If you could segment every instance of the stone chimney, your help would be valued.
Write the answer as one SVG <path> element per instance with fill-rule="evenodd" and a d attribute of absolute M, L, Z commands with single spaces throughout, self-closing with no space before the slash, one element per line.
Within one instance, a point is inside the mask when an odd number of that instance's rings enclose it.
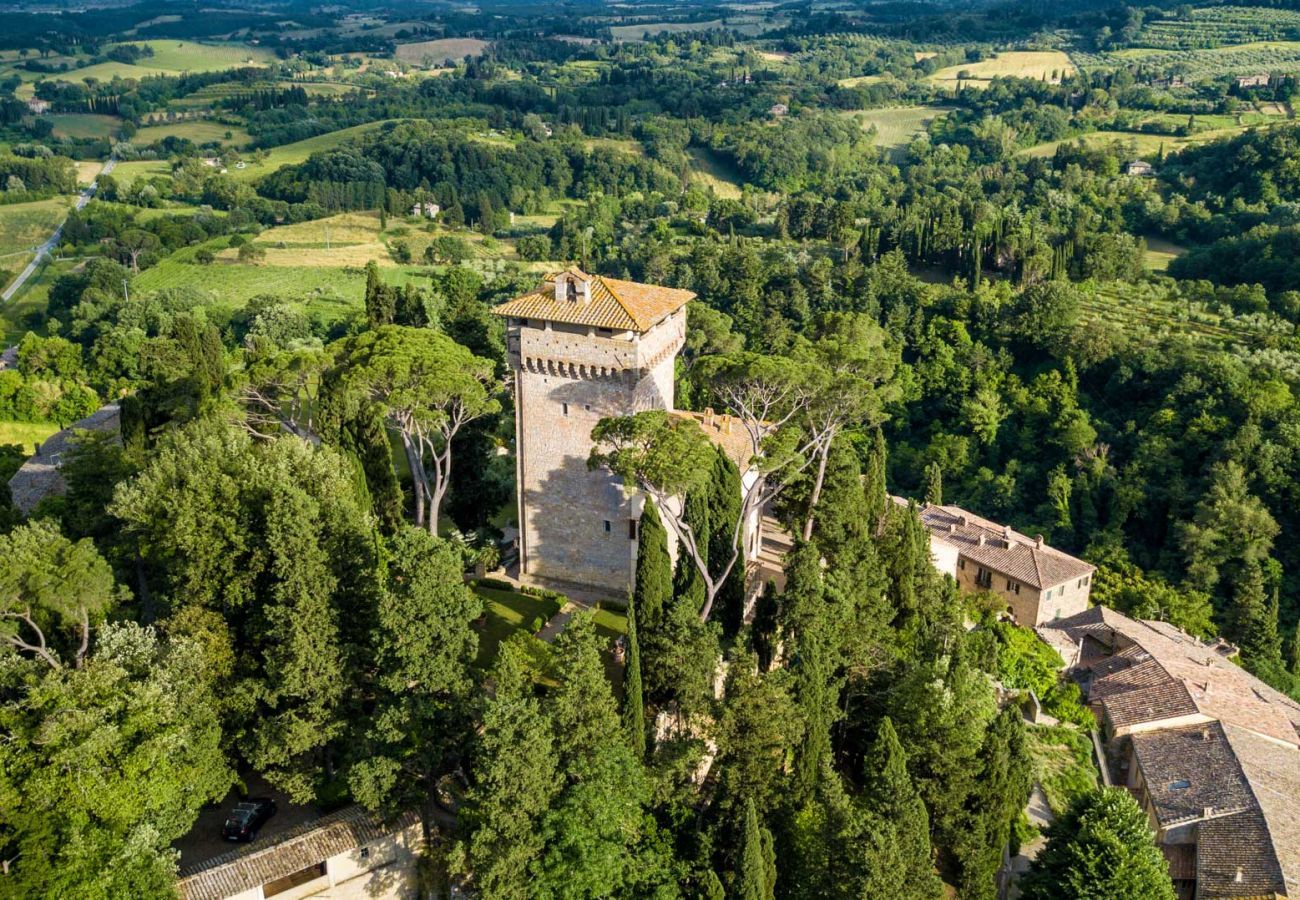
<path fill-rule="evenodd" d="M 1034 540 L 1034 544 L 1037 549 L 1042 549 L 1044 546 L 1044 536 L 1040 534 L 1036 534 Z"/>
<path fill-rule="evenodd" d="M 985 534 L 981 532 L 978 537 L 978 545 L 982 547 L 986 544 L 986 539 Z"/>
<path fill-rule="evenodd" d="M 702 421 L 705 426 L 711 426 L 714 424 L 715 412 L 712 407 L 706 407 L 703 411 L 703 416 Z"/>

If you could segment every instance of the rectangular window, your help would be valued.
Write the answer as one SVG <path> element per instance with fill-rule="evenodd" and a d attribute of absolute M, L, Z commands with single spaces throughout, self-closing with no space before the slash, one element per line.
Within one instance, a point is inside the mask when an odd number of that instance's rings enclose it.
<path fill-rule="evenodd" d="M 603 525 L 605 533 L 610 533 L 612 529 L 612 524 L 610 520 L 604 520 Z"/>
<path fill-rule="evenodd" d="M 965 568 L 965 560 L 963 559 L 959 559 L 958 566 L 958 568 L 964 570 Z"/>
<path fill-rule="evenodd" d="M 633 541 L 638 540 L 639 536 L 638 529 L 638 519 L 628 519 L 628 538 Z"/>
<path fill-rule="evenodd" d="M 991 588 L 992 582 L 992 573 L 982 567 L 978 567 L 975 580 L 977 586 L 987 589 Z"/>
<path fill-rule="evenodd" d="M 562 415 L 567 416 L 569 415 L 569 406 L 567 402 L 562 403 Z"/>

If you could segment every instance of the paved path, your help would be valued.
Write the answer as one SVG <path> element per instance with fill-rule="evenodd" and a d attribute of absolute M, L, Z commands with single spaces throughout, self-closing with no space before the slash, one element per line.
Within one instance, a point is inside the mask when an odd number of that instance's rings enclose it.
<path fill-rule="evenodd" d="M 48 240 L 38 248 L 34 257 L 11 284 L 0 295 L 0 303 L 9 301 L 21 288 L 34 273 L 46 256 L 50 254 L 60 241 L 63 227 L 62 222 Z M 82 210 L 93 197 L 98 183 L 94 182 L 81 191 L 74 206 L 76 210 Z M 109 174 L 115 166 L 116 160 L 110 157 L 100 174 Z"/>

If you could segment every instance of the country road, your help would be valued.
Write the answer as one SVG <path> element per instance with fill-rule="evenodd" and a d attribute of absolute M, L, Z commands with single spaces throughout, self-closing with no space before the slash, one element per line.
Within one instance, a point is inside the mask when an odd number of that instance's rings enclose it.
<path fill-rule="evenodd" d="M 0 295 L 0 304 L 9 301 L 34 273 L 41 262 L 57 245 L 61 239 L 62 223 L 47 240 L 39 247 L 33 260 L 21 271 L 17 277 Z M 79 194 L 75 206 L 76 211 L 82 209 L 92 198 L 98 184 L 93 182 Z M 116 160 L 110 157 L 100 174 L 109 174 L 115 166 Z"/>

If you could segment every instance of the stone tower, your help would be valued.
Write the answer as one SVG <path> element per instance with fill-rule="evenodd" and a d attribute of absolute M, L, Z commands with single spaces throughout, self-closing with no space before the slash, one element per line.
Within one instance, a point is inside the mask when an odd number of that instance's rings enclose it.
<path fill-rule="evenodd" d="M 672 410 L 674 361 L 685 340 L 685 306 L 694 296 L 691 292 L 605 278 L 572 268 L 546 278 L 537 290 L 496 307 L 495 313 L 506 318 L 508 357 L 515 380 L 517 496 L 520 528 L 520 572 L 525 577 L 574 583 L 623 596 L 631 585 L 636 555 L 636 525 L 643 500 L 608 473 L 587 470 L 592 430 L 601 418 L 657 408 Z"/>

